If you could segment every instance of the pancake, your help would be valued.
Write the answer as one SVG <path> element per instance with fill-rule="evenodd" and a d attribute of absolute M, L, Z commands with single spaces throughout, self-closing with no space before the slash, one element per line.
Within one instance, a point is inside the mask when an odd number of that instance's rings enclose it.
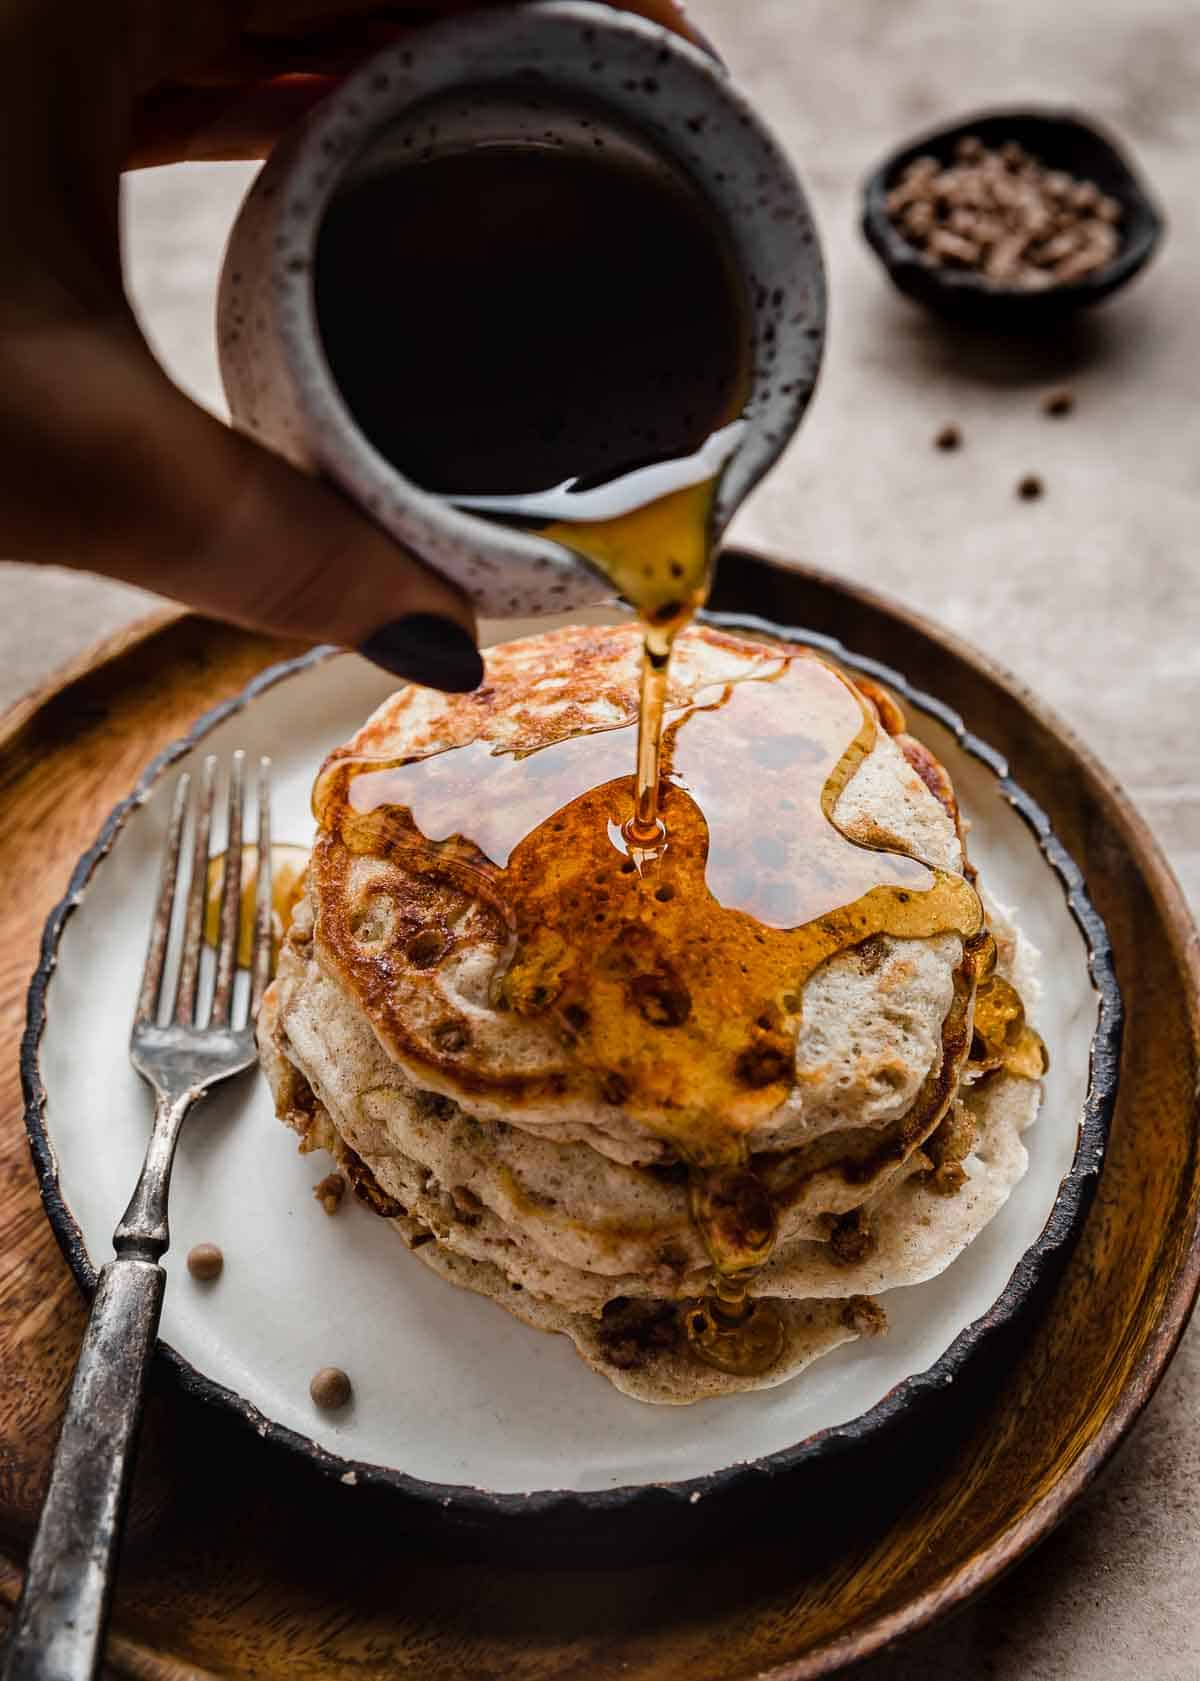
<path fill-rule="evenodd" d="M 617 907 L 613 941 L 596 939 L 590 909 L 600 891 L 614 899 L 627 880 L 607 840 L 604 807 L 587 826 L 605 848 L 594 867 L 576 821 L 567 847 L 550 828 L 564 802 L 547 751 L 587 739 L 589 776 L 609 788 L 604 769 L 629 770 L 640 645 L 635 626 L 560 631 L 490 651 L 485 686 L 471 695 L 444 697 L 411 687 L 386 702 L 323 774 L 364 759 L 413 761 L 427 781 L 452 767 L 451 748 L 481 749 L 433 819 L 446 836 L 431 874 L 429 846 L 412 844 L 414 831 L 365 835 L 323 832 L 314 848 L 310 874 L 320 964 L 361 1006 L 389 1055 L 424 1085 L 469 1104 L 479 1118 L 518 1120 L 528 1130 L 584 1140 L 625 1161 L 663 1154 L 678 1096 L 751 1047 L 762 996 L 740 997 L 744 947 L 760 930 L 736 912 L 696 928 L 696 908 L 704 888 L 689 880 L 655 908 L 653 935 L 637 950 Z M 934 1056 L 962 946 L 953 938 L 937 949 L 927 941 L 902 943 L 898 987 L 883 987 L 852 953 L 822 977 L 806 1010 L 780 1025 L 797 1050 L 795 1103 L 784 1088 L 732 1085 L 722 1093 L 721 1124 L 746 1131 L 752 1149 L 787 1148 L 797 1137 L 904 1117 Z M 889 847 L 951 873 L 963 865 L 956 825 L 892 737 L 882 729 L 836 806 L 838 830 L 865 846 Z M 560 950 L 536 941 L 513 962 L 510 920 L 484 891 L 490 859 L 456 831 L 465 822 L 486 841 L 489 824 L 532 839 L 529 900 L 553 888 L 560 939 L 584 975 L 563 977 Z M 705 628 L 681 635 L 672 660 L 669 705 L 677 710 L 778 665 L 829 681 L 827 666 L 802 654 L 781 662 L 778 652 Z M 708 777 L 736 794 L 729 827 L 752 826 L 763 779 L 745 771 L 773 727 L 772 704 L 784 698 L 758 683 L 761 713 L 708 747 Z M 606 976 L 604 963 L 620 945 L 645 979 L 663 975 L 690 1007 L 677 1035 L 647 1035 L 635 1012 L 610 1007 L 624 977 Z M 755 888 L 806 878 L 808 833 L 798 823 L 790 855 L 768 861 L 751 852 L 743 862 Z M 550 986 L 559 988 L 552 1012 L 531 1008 Z M 835 1023 L 850 1016 L 863 1030 L 846 1038 Z M 869 949 L 873 962 L 893 954 L 886 938 Z M 571 1022 L 587 1014 L 588 1032 L 572 1040 Z M 561 915 L 573 893 L 578 900 L 575 920 Z M 794 955 L 784 948 L 780 971 L 791 974 Z M 546 885 L 548 855 L 558 878 Z M 664 815 L 675 830 L 669 793 Z M 506 875 L 522 861 L 518 846 Z"/>
<path fill-rule="evenodd" d="M 972 1039 L 981 921 L 950 781 L 876 685 L 856 687 L 811 655 L 695 628 L 678 639 L 669 701 L 677 721 L 665 811 L 670 842 L 656 875 L 624 870 L 602 815 L 628 789 L 639 641 L 633 626 L 560 631 L 490 651 L 484 688 L 470 696 L 400 690 L 321 771 L 313 802 L 323 822 L 301 900 L 260 1018 L 260 1045 L 279 1113 L 310 1148 L 330 1151 L 363 1199 L 443 1278 L 491 1297 L 527 1323 L 568 1335 L 584 1359 L 630 1396 L 672 1404 L 785 1381 L 821 1354 L 887 1323 L 873 1296 L 940 1273 L 993 1216 L 1026 1168 L 1021 1135 L 1036 1113 L 1041 1087 L 1008 1054 L 1025 1026 L 1008 1011 L 1002 1044 Z M 767 1372 L 739 1376 L 704 1365 L 687 1346 L 683 1317 L 705 1293 L 712 1263 L 690 1213 L 688 1161 L 718 1160 L 732 1139 L 769 1195 L 778 1227 L 773 1254 L 748 1288 L 778 1307 L 784 1351 Z M 1029 947 L 993 906 L 997 986 L 1031 988 Z M 847 768 L 816 827 L 806 819 L 802 787 L 830 788 L 833 765 Z M 782 810 L 801 806 L 794 823 L 758 820 L 764 782 Z M 752 837 L 733 857 L 719 849 L 731 831 Z M 849 881 L 860 881 L 851 922 Z"/>

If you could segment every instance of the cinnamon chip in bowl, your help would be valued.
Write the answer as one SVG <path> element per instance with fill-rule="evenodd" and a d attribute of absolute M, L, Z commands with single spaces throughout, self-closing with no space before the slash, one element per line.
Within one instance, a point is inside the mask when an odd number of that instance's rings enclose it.
<path fill-rule="evenodd" d="M 898 289 L 942 313 L 980 324 L 1007 328 L 1032 327 L 1110 295 L 1146 264 L 1164 229 L 1163 216 L 1131 164 L 1112 141 L 1080 119 L 1064 113 L 1006 111 L 977 116 L 914 141 L 893 154 L 870 176 L 864 191 L 863 232 Z"/>

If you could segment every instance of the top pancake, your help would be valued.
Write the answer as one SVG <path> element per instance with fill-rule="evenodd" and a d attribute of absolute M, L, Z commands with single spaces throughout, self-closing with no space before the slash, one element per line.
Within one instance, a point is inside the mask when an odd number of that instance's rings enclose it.
<path fill-rule="evenodd" d="M 930 1115 L 930 1084 L 952 1091 L 966 1050 L 961 936 L 974 908 L 953 813 L 940 768 L 905 738 L 894 705 L 865 698 L 809 652 L 756 644 L 703 626 L 681 635 L 672 660 L 664 810 L 670 841 L 661 859 L 639 871 L 619 838 L 631 808 L 640 635 L 632 626 L 567 629 L 490 650 L 484 687 L 457 697 L 411 687 L 393 695 L 321 772 L 314 801 L 324 822 L 309 872 L 316 963 L 354 1001 L 389 1057 L 421 1087 L 462 1101 L 474 1115 L 596 1147 L 617 1161 L 642 1162 L 679 1154 L 717 1159 L 735 1136 L 755 1151 L 792 1149 L 835 1131 L 868 1175 L 912 1149 L 904 1124 L 914 1107 Z"/>

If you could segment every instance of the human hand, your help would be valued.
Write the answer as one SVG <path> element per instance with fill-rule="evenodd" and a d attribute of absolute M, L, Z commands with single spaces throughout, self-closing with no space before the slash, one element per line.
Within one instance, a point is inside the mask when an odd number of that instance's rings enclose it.
<path fill-rule="evenodd" d="M 0 554 L 100 572 L 148 588 L 226 620 L 297 638 L 356 646 L 395 674 L 450 691 L 474 688 L 482 677 L 471 607 L 455 589 L 403 550 L 330 486 L 307 476 L 216 420 L 178 391 L 153 359 L 123 292 L 119 243 L 118 182 L 123 167 L 197 159 L 264 156 L 281 133 L 364 57 L 414 23 L 457 8 L 454 0 L 386 5 L 348 0 L 132 0 L 115 9 L 89 0 L 0 0 L 0 216 L 8 246 L 0 276 Z M 675 0 L 628 0 L 627 8 L 689 33 Z"/>

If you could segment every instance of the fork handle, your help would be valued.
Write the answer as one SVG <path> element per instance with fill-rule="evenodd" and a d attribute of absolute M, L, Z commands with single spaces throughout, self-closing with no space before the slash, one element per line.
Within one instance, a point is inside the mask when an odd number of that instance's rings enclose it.
<path fill-rule="evenodd" d="M 102 1269 L 68 1399 L 45 1500 L 11 1633 L 4 1670 L 4 1681 L 90 1681 L 98 1668 L 149 1369 L 161 1312 L 166 1278 L 164 1270 L 151 1259 L 126 1254 Z"/>

